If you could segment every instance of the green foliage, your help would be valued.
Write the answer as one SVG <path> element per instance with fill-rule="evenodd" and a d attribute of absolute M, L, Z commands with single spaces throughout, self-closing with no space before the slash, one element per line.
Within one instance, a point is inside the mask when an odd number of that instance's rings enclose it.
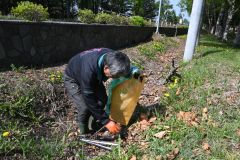
<path fill-rule="evenodd" d="M 150 59 L 154 59 L 156 58 L 156 54 L 161 53 L 162 53 L 166 50 L 164 44 L 161 42 L 154 42 L 150 43 L 142 45 L 139 46 L 138 49 L 142 55 L 143 55 Z"/>
<path fill-rule="evenodd" d="M 62 72 L 58 71 L 55 72 L 54 70 L 53 72 L 49 73 L 49 81 L 52 83 L 58 84 L 59 83 L 63 83 L 63 76 Z"/>
<path fill-rule="evenodd" d="M 147 23 L 145 19 L 144 21 L 144 18 L 140 16 L 133 16 L 131 17 L 130 18 L 130 23 L 131 25 L 142 26 L 146 26 Z"/>
<path fill-rule="evenodd" d="M 120 24 L 123 25 L 129 25 L 129 18 L 124 16 L 119 16 L 120 20 Z"/>
<path fill-rule="evenodd" d="M 158 7 L 158 6 L 154 0 L 133 0 L 133 4 L 131 5 L 133 5 L 132 12 L 133 12 L 135 16 L 141 16 L 145 18 L 154 19 L 156 15 L 156 11 Z"/>
<path fill-rule="evenodd" d="M 26 68 L 27 67 L 23 66 L 18 67 L 13 64 L 10 65 L 10 66 L 12 70 L 12 71 L 20 73 L 24 71 Z"/>
<path fill-rule="evenodd" d="M 35 4 L 31 2 L 27 1 L 23 1 L 19 3 L 18 2 L 18 6 L 14 8 L 12 8 L 11 12 L 14 16 L 23 18 L 23 19 L 31 21 L 43 21 L 47 19 L 49 15 L 48 13 L 48 9 L 43 7 L 42 5 Z"/>
<path fill-rule="evenodd" d="M 1 93 L 5 93 L 6 94 L 9 92 L 11 92 L 5 100 L 1 103 L 0 104 L 0 113 L 4 113 L 4 117 L 18 118 L 22 119 L 21 118 L 25 119 L 26 118 L 32 121 L 36 121 L 38 120 L 37 115 L 35 111 L 35 107 L 36 99 L 35 95 L 38 93 L 37 88 L 35 85 L 31 85 L 31 80 L 25 77 L 22 77 L 18 79 L 18 81 L 17 85 L 13 88 L 8 84 L 4 83 L 3 84 L 0 88 Z M 2 95 L 5 96 L 7 95 Z"/>
<path fill-rule="evenodd" d="M 80 21 L 83 23 L 94 23 L 95 19 L 95 15 L 92 11 L 87 9 L 82 9 L 84 10 L 80 10 L 78 14 L 79 16 Z"/>
<path fill-rule="evenodd" d="M 98 13 L 95 18 L 95 20 L 97 23 L 104 24 L 114 24 L 114 19 L 112 15 L 110 14 L 105 13 L 101 12 L 103 13 Z"/>

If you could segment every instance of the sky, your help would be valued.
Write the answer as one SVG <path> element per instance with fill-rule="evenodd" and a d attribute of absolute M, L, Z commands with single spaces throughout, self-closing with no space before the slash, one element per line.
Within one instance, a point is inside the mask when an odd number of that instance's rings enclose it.
<path fill-rule="evenodd" d="M 177 15 L 179 15 L 180 11 L 180 8 L 176 5 L 181 1 L 179 0 L 170 0 L 170 3 L 173 4 L 174 10 L 175 10 Z M 188 19 L 189 21 L 189 16 L 187 12 L 184 12 L 184 18 Z"/>

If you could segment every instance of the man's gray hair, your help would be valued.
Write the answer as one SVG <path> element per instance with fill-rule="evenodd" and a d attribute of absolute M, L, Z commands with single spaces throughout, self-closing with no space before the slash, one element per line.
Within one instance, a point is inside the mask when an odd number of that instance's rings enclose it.
<path fill-rule="evenodd" d="M 129 57 L 125 54 L 121 52 L 117 51 L 113 51 L 106 54 L 104 60 L 104 65 L 107 65 L 109 67 L 110 73 L 111 74 L 113 78 L 118 78 L 123 76 L 127 76 L 130 72 L 130 61 Z"/>

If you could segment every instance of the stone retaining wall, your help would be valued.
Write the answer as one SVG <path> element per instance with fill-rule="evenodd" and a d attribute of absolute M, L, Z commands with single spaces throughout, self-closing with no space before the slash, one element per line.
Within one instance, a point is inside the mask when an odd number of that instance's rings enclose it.
<path fill-rule="evenodd" d="M 33 65 L 31 66 L 50 64 L 66 61 L 74 55 L 84 50 L 99 47 L 105 47 L 115 49 L 124 47 L 144 41 L 150 38 L 155 31 L 155 27 L 122 26 L 91 24 L 91 25 L 75 23 L 49 22 L 33 22 L 11 21 L 0 21 L 0 68 L 9 66 L 10 64 L 21 65 Z M 159 32 L 170 36 L 175 35 L 175 28 L 160 28 Z M 186 34 L 188 30 L 184 29 L 179 29 L 177 34 Z"/>

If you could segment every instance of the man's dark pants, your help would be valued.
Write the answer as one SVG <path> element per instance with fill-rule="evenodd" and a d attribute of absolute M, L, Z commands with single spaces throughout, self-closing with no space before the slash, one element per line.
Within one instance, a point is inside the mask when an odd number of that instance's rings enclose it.
<path fill-rule="evenodd" d="M 84 134 L 88 132 L 89 131 L 88 126 L 89 119 L 91 115 L 91 113 L 88 108 L 87 104 L 85 102 L 81 93 L 81 89 L 80 87 L 73 78 L 70 77 L 65 74 L 64 75 L 64 83 L 65 87 L 67 90 L 68 95 L 73 103 L 77 110 L 76 120 L 80 128 L 81 133 Z M 104 109 L 105 105 L 107 101 L 107 97 L 106 92 L 102 93 L 100 88 L 96 94 L 97 94 L 96 96 L 98 100 L 98 105 Z M 93 120 L 92 124 L 90 124 L 93 130 L 96 130 L 102 127 L 101 123 L 95 120 Z M 105 86 L 100 86 L 103 87 Z"/>

